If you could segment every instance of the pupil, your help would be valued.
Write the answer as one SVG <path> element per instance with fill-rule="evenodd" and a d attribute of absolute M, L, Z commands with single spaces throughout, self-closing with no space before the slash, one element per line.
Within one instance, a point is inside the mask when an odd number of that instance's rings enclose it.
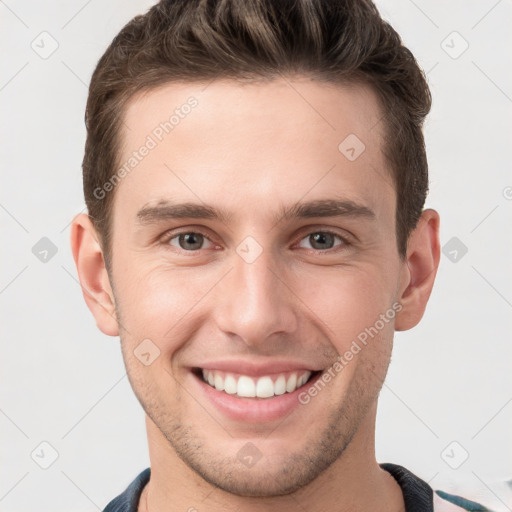
<path fill-rule="evenodd" d="M 328 233 L 316 233 L 318 234 L 311 235 L 312 241 L 312 246 L 316 248 L 325 249 L 326 247 L 325 246 L 315 247 L 315 245 L 321 244 L 325 244 L 327 243 L 329 247 L 326 248 L 333 248 L 332 247 L 333 237 L 334 236 Z"/>
<path fill-rule="evenodd" d="M 188 250 L 199 249 L 202 244 L 202 235 L 198 233 L 188 233 L 180 235 L 180 245 L 183 249 Z M 189 244 L 189 246 L 184 246 L 184 244 Z"/>

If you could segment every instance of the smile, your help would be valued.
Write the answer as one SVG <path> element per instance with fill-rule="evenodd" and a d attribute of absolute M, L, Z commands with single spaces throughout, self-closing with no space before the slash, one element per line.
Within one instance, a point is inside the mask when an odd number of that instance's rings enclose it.
<path fill-rule="evenodd" d="M 260 362 L 237 360 L 223 360 L 219 361 L 211 361 L 200 366 L 190 367 L 190 374 L 193 378 L 190 382 L 192 394 L 226 418 L 247 425 L 253 423 L 261 424 L 278 420 L 281 421 L 295 410 L 304 407 L 299 400 L 299 395 L 308 386 L 312 386 L 321 375 L 323 371 L 297 361 L 279 360 Z M 312 411 L 311 404 L 306 410 Z"/>
<path fill-rule="evenodd" d="M 242 398 L 268 398 L 293 392 L 307 383 L 316 372 L 308 371 L 310 370 L 286 372 L 274 375 L 264 375 L 259 377 L 255 377 L 239 374 L 230 373 L 218 370 L 200 369 L 203 381 L 218 391 L 222 391 L 230 395 L 235 395 Z"/>

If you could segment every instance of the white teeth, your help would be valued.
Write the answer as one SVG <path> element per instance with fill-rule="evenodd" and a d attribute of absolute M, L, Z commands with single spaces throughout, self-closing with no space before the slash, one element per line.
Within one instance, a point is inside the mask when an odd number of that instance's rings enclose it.
<path fill-rule="evenodd" d="M 285 393 L 286 391 L 286 381 L 285 377 L 282 375 L 278 377 L 278 378 L 274 384 L 274 391 L 275 395 L 281 395 Z"/>
<path fill-rule="evenodd" d="M 256 391 L 254 381 L 249 377 L 245 376 L 241 376 L 238 381 L 238 385 L 237 392 L 238 396 L 245 397 L 256 397 Z"/>
<path fill-rule="evenodd" d="M 225 384 L 224 383 L 224 379 L 218 374 L 216 374 L 214 378 L 214 380 L 215 388 L 219 391 L 223 391 L 224 389 Z"/>
<path fill-rule="evenodd" d="M 234 377 L 233 375 L 228 374 L 225 379 L 224 386 L 224 391 L 229 394 L 236 394 L 237 392 L 237 382 Z"/>
<path fill-rule="evenodd" d="M 305 373 L 298 379 L 297 384 L 297 388 L 298 388 L 305 384 L 311 375 L 311 372 L 308 371 Z"/>
<path fill-rule="evenodd" d="M 232 374 L 213 370 L 202 369 L 203 380 L 219 391 L 223 391 L 231 395 L 235 394 L 240 397 L 248 397 L 269 398 L 274 396 L 292 392 L 306 383 L 312 375 L 312 371 L 306 371 L 300 374 L 296 372 L 289 374 L 288 378 L 284 375 L 279 375 L 275 381 L 269 376 L 264 376 L 257 378 L 242 375 L 237 378 Z"/>
<path fill-rule="evenodd" d="M 270 377 L 263 377 L 258 379 L 257 383 L 256 392 L 256 396 L 260 398 L 266 398 L 274 396 L 274 385 Z"/>
<path fill-rule="evenodd" d="M 287 381 L 286 386 L 286 390 L 287 392 L 291 392 L 295 390 L 297 386 L 297 376 L 295 373 L 291 375 L 290 376 Z"/>

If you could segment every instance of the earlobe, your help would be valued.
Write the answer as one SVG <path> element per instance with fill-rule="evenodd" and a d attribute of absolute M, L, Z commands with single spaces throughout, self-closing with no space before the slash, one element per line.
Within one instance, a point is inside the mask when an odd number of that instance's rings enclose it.
<path fill-rule="evenodd" d="M 98 328 L 106 335 L 119 336 L 119 328 L 116 314 L 114 298 L 97 233 L 88 215 L 79 213 L 72 221 L 70 243 L 84 298 L 88 307 L 95 318 Z"/>
<path fill-rule="evenodd" d="M 395 323 L 395 330 L 401 331 L 410 329 L 419 323 L 423 315 L 433 287 L 440 259 L 439 225 L 440 221 L 439 215 L 435 210 L 427 209 L 422 214 L 416 228 L 410 235 L 400 286 L 399 301 L 403 307 L 397 315 Z"/>

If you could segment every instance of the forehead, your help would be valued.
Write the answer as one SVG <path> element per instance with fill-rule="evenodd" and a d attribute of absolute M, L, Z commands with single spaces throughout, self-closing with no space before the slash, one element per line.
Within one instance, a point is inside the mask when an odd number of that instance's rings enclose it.
<path fill-rule="evenodd" d="M 362 83 L 346 84 L 336 84 L 329 82 L 323 82 L 299 76 L 263 81 L 216 80 L 210 83 L 184 82 L 169 83 L 137 93 L 125 104 L 122 138 L 126 143 L 141 130 L 159 139 L 161 135 L 169 135 L 170 131 L 185 132 L 187 123 L 180 122 L 193 111 L 194 117 L 201 123 L 203 131 L 213 128 L 220 135 L 234 125 L 240 135 L 255 136 L 259 127 L 269 131 L 278 121 L 282 127 L 288 126 L 295 133 L 302 129 L 303 134 L 324 131 L 326 136 L 330 131 L 337 139 L 346 132 L 358 134 L 365 142 L 380 136 L 382 113 L 376 94 L 370 86 Z M 167 122 L 171 125 L 164 129 Z"/>
<path fill-rule="evenodd" d="M 341 86 L 295 77 L 262 82 L 241 82 L 218 80 L 209 83 L 172 83 L 138 94 L 131 99 L 125 109 L 121 137 L 120 167 L 124 166 L 127 171 L 116 192 L 116 203 L 119 195 L 141 206 L 159 200 L 178 197 L 185 200 L 228 203 L 239 211 L 254 212 L 254 205 L 273 200 L 279 205 L 294 202 L 307 195 L 311 201 L 333 192 L 360 203 L 363 198 L 378 212 L 380 202 L 386 197 L 394 203 L 394 190 L 390 173 L 382 152 L 382 114 L 376 95 L 370 87 L 363 85 Z"/>

